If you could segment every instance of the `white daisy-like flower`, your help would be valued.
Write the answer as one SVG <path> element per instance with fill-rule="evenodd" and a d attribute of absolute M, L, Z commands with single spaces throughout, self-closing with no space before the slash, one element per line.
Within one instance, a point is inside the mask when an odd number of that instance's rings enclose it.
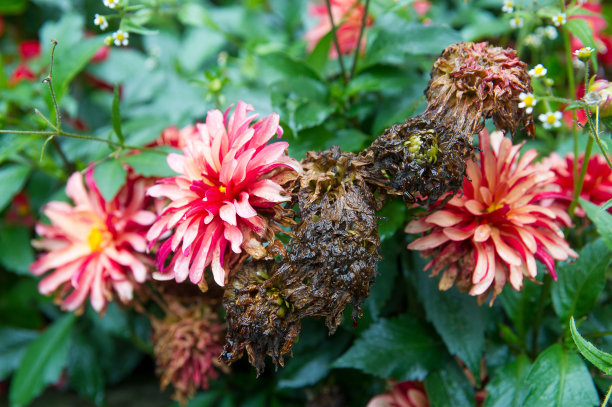
<path fill-rule="evenodd" d="M 129 33 L 121 30 L 118 30 L 112 34 L 115 46 L 127 46 L 128 44 Z"/>
<path fill-rule="evenodd" d="M 118 4 L 119 6 L 120 0 L 103 0 L 103 4 L 107 7 L 113 9 L 117 7 Z"/>
<path fill-rule="evenodd" d="M 99 27 L 102 31 L 106 30 L 107 27 L 108 29 L 108 22 L 106 18 L 105 17 L 98 14 L 95 14 L 94 19 L 94 24 Z"/>
<path fill-rule="evenodd" d="M 575 51 L 574 52 L 573 54 L 583 61 L 585 61 L 589 59 L 595 51 L 596 50 L 592 47 L 588 46 L 579 49 Z"/>
<path fill-rule="evenodd" d="M 523 18 L 516 16 L 512 18 L 511 18 L 509 22 L 510 26 L 514 29 L 519 28 L 523 26 L 524 22 Z"/>
<path fill-rule="evenodd" d="M 527 93 L 521 92 L 519 96 L 519 98 L 521 101 L 518 105 L 519 108 L 524 108 L 526 112 L 526 113 L 531 114 L 533 111 L 533 107 L 537 104 L 537 100 L 536 99 L 533 95 L 532 93 Z"/>
<path fill-rule="evenodd" d="M 567 20 L 567 16 L 566 13 L 558 13 L 552 17 L 553 24 L 558 27 L 563 25 L 566 24 Z"/>
<path fill-rule="evenodd" d="M 546 129 L 557 128 L 561 126 L 562 113 L 559 110 L 554 112 L 549 112 L 539 115 L 539 120 L 543 123 L 543 127 Z"/>
<path fill-rule="evenodd" d="M 514 7 L 515 5 L 513 1 L 504 1 L 504 3 L 502 7 L 502 11 L 504 12 L 511 13 L 514 11 Z"/>
<path fill-rule="evenodd" d="M 553 40 L 557 38 L 558 37 L 558 33 L 557 29 L 553 26 L 549 25 L 544 28 L 544 33 L 547 38 L 551 40 Z"/>
<path fill-rule="evenodd" d="M 547 74 L 547 69 L 541 64 L 537 64 L 535 67 L 528 72 L 531 77 L 543 77 Z"/>
<path fill-rule="evenodd" d="M 524 40 L 526 45 L 531 47 L 536 48 L 540 47 L 542 44 L 542 37 L 536 34 L 527 34 L 529 35 L 525 36 L 525 40 Z"/>

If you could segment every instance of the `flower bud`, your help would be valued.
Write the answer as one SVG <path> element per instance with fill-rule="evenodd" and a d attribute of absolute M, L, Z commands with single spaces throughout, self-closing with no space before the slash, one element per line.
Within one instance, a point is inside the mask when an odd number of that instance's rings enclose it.
<path fill-rule="evenodd" d="M 599 105 L 599 111 L 600 117 L 605 117 L 612 116 L 612 83 L 604 79 L 600 79 L 595 81 L 589 86 L 588 91 L 591 92 L 595 92 L 601 97 L 601 101 Z"/>

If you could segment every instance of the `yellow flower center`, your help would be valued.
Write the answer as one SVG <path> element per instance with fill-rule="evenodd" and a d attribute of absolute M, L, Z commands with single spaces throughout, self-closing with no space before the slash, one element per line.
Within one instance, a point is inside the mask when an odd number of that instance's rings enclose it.
<path fill-rule="evenodd" d="M 556 19 L 559 24 L 562 24 L 564 20 L 564 17 L 562 15 L 558 15 L 557 17 L 556 15 Z"/>
<path fill-rule="evenodd" d="M 221 185 L 219 186 L 219 190 L 223 195 L 226 192 L 227 188 L 225 186 Z"/>
<path fill-rule="evenodd" d="M 116 39 L 120 41 L 123 41 L 125 38 L 124 34 L 120 33 L 119 32 L 116 36 Z"/>
<path fill-rule="evenodd" d="M 543 71 L 543 67 L 537 67 L 535 70 L 536 75 L 541 75 Z"/>
<path fill-rule="evenodd" d="M 550 124 L 554 124 L 556 120 L 555 116 L 551 114 L 547 116 L 546 121 Z"/>
<path fill-rule="evenodd" d="M 523 100 L 526 106 L 528 107 L 533 106 L 534 97 L 530 95 L 527 95 Z"/>
<path fill-rule="evenodd" d="M 89 236 L 88 237 L 88 242 L 90 246 L 92 252 L 94 251 L 98 251 L 102 245 L 103 241 L 104 243 L 104 238 L 102 230 L 98 227 L 94 227 L 90 232 Z"/>

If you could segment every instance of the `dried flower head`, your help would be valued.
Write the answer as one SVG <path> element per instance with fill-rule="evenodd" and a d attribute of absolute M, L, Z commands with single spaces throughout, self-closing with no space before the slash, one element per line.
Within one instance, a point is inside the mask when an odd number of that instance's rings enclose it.
<path fill-rule="evenodd" d="M 530 78 L 525 64 L 518 59 L 516 51 L 497 47 L 492 47 L 485 43 L 460 43 L 447 47 L 434 64 L 426 95 L 428 99 L 428 107 L 424 115 L 432 121 L 443 121 L 449 129 L 457 133 L 469 135 L 477 133 L 484 127 L 484 119 L 491 117 L 499 130 L 507 130 L 513 134 L 523 125 L 530 136 L 534 134 L 533 120 L 530 114 L 519 107 L 521 93 L 528 93 L 532 91 Z"/>
<path fill-rule="evenodd" d="M 194 299 L 188 304 L 181 304 L 178 298 L 168 302 L 168 313 L 162 320 L 152 319 L 153 334 L 152 339 L 157 367 L 157 373 L 160 377 L 160 386 L 162 390 L 172 383 L 174 390 L 173 398 L 183 405 L 195 394 L 198 389 L 207 389 L 209 385 L 209 380 L 217 378 L 220 372 L 229 373 L 229 368 L 217 358 L 222 350 L 225 328 L 218 315 L 203 299 Z"/>
<path fill-rule="evenodd" d="M 535 259 L 546 265 L 551 275 L 556 279 L 554 262 L 577 256 L 564 239 L 560 224 L 568 225 L 570 221 L 566 212 L 540 204 L 544 200 L 554 197 L 554 192 L 546 190 L 554 180 L 554 174 L 530 163 L 537 155 L 536 150 L 528 150 L 519 160 L 518 155 L 522 145 L 514 145 L 498 131 L 489 135 L 486 130 L 480 133 L 480 163 L 468 162 L 467 175 L 472 181 L 464 180 L 462 195 L 453 196 L 448 203 L 429 215 L 410 222 L 405 229 L 407 233 L 431 232 L 409 244 L 410 249 L 423 251 L 426 256 L 434 256 L 425 269 L 432 269 L 432 276 L 444 271 L 439 289 L 448 289 L 456 282 L 459 288 L 484 301 L 492 290 L 494 300 L 508 280 L 515 290 L 521 290 L 524 276 L 534 281 L 537 271 Z"/>
<path fill-rule="evenodd" d="M 66 192 L 76 206 L 63 202 L 53 201 L 44 206 L 43 213 L 51 220 L 51 225 L 40 223 L 36 226 L 36 231 L 44 239 L 32 241 L 35 248 L 48 251 L 29 267 L 33 275 L 40 275 L 54 269 L 39 282 L 39 291 L 47 296 L 56 290 L 64 308 L 71 311 L 80 308 L 89 295 L 92 307 L 100 313 L 116 293 L 122 302 L 131 301 L 134 288 L 147 279 L 147 267 L 151 262 L 144 254 L 146 247 L 145 233 L 156 218 L 155 214 L 145 209 L 147 202 L 145 195 L 148 181 L 129 176 L 126 184 L 111 201 L 106 201 L 99 190 L 93 176 L 93 167 L 85 173 L 86 189 L 83 183 L 83 176 L 79 173 L 72 174 L 67 183 Z"/>
<path fill-rule="evenodd" d="M 207 116 L 206 123 L 197 125 L 198 135 L 186 139 L 182 155 L 170 154 L 167 159 L 170 167 L 180 175 L 165 179 L 149 189 L 148 194 L 157 198 L 165 197 L 172 200 L 147 234 L 152 246 L 156 241 L 165 237 L 167 231 L 174 230 L 174 234 L 161 244 L 157 254 L 159 273 L 156 278 L 175 278 L 177 282 L 185 281 L 188 276 L 193 284 L 204 283 L 203 276 L 204 270 L 210 265 L 216 283 L 221 286 L 226 283 L 232 266 L 249 255 L 260 258 L 266 254 L 260 241 L 274 240 L 274 234 L 282 229 L 271 220 L 283 209 L 277 204 L 290 200 L 279 183 L 284 183 L 283 173 L 279 173 L 278 168 L 287 168 L 295 172 L 301 172 L 299 162 L 283 154 L 289 143 L 284 142 L 266 143 L 276 134 L 282 135 L 278 115 L 273 114 L 262 120 L 251 124 L 256 115 L 248 115 L 252 107 L 240 101 L 234 113 L 228 117 L 229 110 L 224 114 L 217 110 L 210 111 Z M 174 255 L 167 266 L 166 260 L 172 251 Z"/>

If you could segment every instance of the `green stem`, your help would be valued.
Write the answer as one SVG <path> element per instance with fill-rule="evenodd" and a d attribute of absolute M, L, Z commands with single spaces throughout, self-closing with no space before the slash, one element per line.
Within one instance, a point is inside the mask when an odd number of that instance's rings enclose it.
<path fill-rule="evenodd" d="M 612 385 L 611 385 L 601 405 L 601 407 L 606 407 L 609 400 L 612 394 Z"/>
<path fill-rule="evenodd" d="M 85 140 L 101 142 L 108 144 L 110 146 L 120 149 L 124 148 L 129 149 L 148 151 L 164 155 L 167 155 L 167 152 L 154 148 L 139 146 L 125 145 L 109 140 L 95 137 L 65 132 L 63 131 L 59 132 L 53 131 L 41 131 L 19 130 L 14 130 L 0 129 L 0 134 L 26 134 L 46 137 L 51 136 L 57 136 Z"/>
<path fill-rule="evenodd" d="M 587 145 L 579 176 L 575 184 L 574 191 L 574 198 L 570 205 L 568 212 L 570 216 L 573 216 L 576 207 L 578 202 L 583 185 L 593 145 L 594 137 L 590 135 Z M 578 158 L 576 156 L 574 161 L 575 165 L 578 161 Z"/>
<path fill-rule="evenodd" d="M 544 278 L 542 289 L 540 296 L 537 310 L 534 319 L 533 325 L 532 346 L 532 356 L 535 358 L 538 354 L 538 344 L 537 344 L 539 333 L 540 328 L 542 321 L 545 305 L 546 307 L 546 299 L 548 298 L 550 291 L 552 278 L 548 273 Z"/>
<path fill-rule="evenodd" d="M 568 83 L 569 99 L 574 98 L 576 94 L 575 89 L 575 84 L 573 70 L 573 66 L 570 43 L 569 34 L 566 25 L 563 25 L 561 30 L 562 32 L 566 56 L 566 66 Z M 574 176 L 575 181 L 578 173 L 578 154 L 579 156 L 578 138 L 577 119 L 575 110 L 572 110 L 572 125 L 574 145 L 574 156 L 575 156 L 573 172 Z M 560 0 L 561 6 L 563 12 L 566 13 L 566 9 L 565 0 Z M 575 184 L 573 188 L 577 188 Z"/>
<path fill-rule="evenodd" d="M 577 102 L 582 106 L 582 105 L 587 106 L 583 102 L 571 99 L 564 98 L 553 96 L 545 96 L 535 95 L 536 99 L 547 100 L 552 102 L 556 102 L 566 104 L 573 104 Z"/>
<path fill-rule="evenodd" d="M 601 337 L 605 336 L 612 335 L 612 331 L 603 331 L 601 332 L 596 332 L 588 334 L 584 334 L 583 337 L 586 338 L 592 338 Z"/>
<path fill-rule="evenodd" d="M 331 0 L 326 0 L 328 14 L 332 28 L 332 33 L 334 44 L 336 48 L 341 72 L 345 85 L 347 84 L 347 76 L 346 71 L 343 60 L 337 35 L 337 28 L 334 21 L 333 22 L 333 17 L 331 7 Z"/>
<path fill-rule="evenodd" d="M 366 26 L 369 6 L 370 0 L 366 0 L 362 21 L 356 49 L 354 55 L 351 71 L 349 77 L 349 81 L 352 79 L 355 73 L 358 57 L 360 52 L 361 44 L 363 36 Z"/>

